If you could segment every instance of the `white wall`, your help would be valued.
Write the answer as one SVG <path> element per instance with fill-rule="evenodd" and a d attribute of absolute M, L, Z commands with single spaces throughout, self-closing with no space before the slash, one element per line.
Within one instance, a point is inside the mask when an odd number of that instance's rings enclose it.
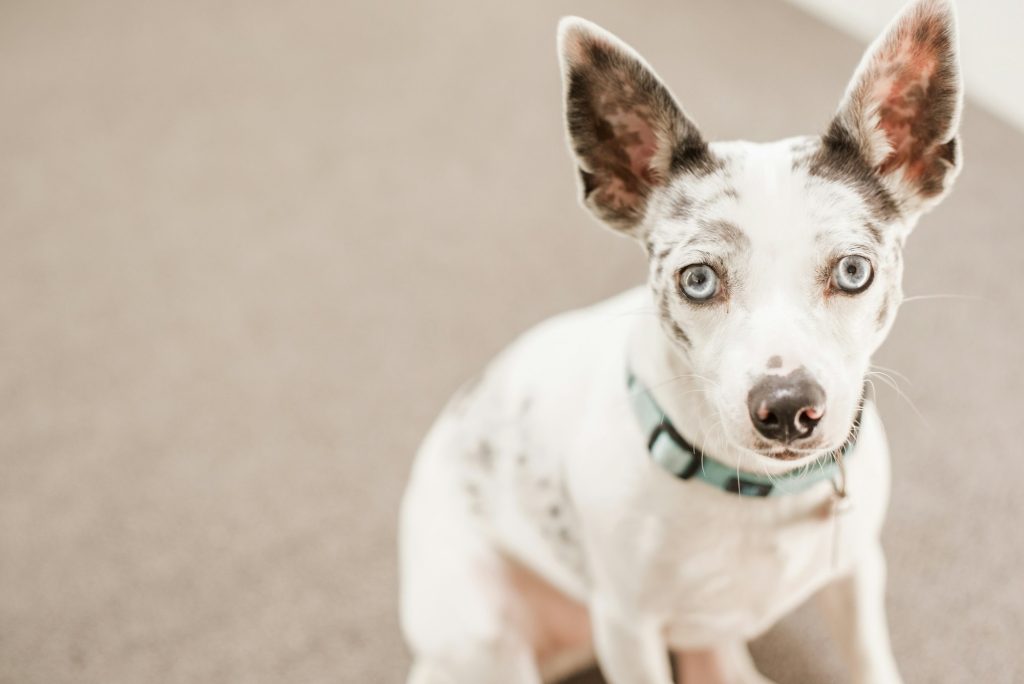
<path fill-rule="evenodd" d="M 957 5 L 959 23 L 962 62 L 968 97 L 1024 131 L 1024 0 L 958 0 Z M 788 0 L 865 41 L 872 40 L 904 4 L 903 0 Z"/>

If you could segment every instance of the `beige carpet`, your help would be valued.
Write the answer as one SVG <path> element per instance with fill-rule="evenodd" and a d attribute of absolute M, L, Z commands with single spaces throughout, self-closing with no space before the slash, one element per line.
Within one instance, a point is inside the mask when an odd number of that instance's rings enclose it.
<path fill-rule="evenodd" d="M 580 12 L 639 45 L 711 136 L 765 139 L 822 129 L 858 57 L 862 46 L 775 1 L 519 2 L 63 2 L 4 1 L 0 9 L 0 682 L 18 684 L 177 682 L 399 682 L 409 662 L 396 623 L 395 511 L 414 447 L 447 395 L 518 331 L 549 314 L 607 296 L 643 278 L 637 249 L 593 225 L 576 204 L 573 174 L 562 137 L 553 27 L 559 15 Z M 896 456 L 893 512 L 887 529 L 893 640 L 908 682 L 1024 682 L 1021 505 L 1024 338 L 1024 137 L 973 106 L 964 121 L 967 167 L 951 200 L 926 221 L 910 244 L 907 294 L 965 294 L 978 297 L 908 302 L 878 362 L 907 374 L 907 402 L 883 388 L 880 399 Z M 811 609 L 764 638 L 755 649 L 765 671 L 782 682 L 839 682 L 836 657 Z"/>

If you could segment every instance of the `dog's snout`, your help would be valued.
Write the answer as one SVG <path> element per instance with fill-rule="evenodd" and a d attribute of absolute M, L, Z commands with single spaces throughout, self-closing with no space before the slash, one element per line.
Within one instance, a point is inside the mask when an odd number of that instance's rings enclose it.
<path fill-rule="evenodd" d="M 825 391 L 804 368 L 800 368 L 785 376 L 765 376 L 758 381 L 748 394 L 748 405 L 751 421 L 759 433 L 769 439 L 784 443 L 790 443 L 810 436 L 825 413 Z"/>

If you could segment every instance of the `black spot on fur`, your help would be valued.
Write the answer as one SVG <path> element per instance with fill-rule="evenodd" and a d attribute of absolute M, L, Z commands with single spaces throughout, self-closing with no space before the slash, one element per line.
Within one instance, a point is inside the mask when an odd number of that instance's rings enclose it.
<path fill-rule="evenodd" d="M 672 251 L 674 246 L 668 246 L 659 250 L 652 258 L 655 268 L 655 278 L 660 279 L 664 271 L 665 260 Z"/>
<path fill-rule="evenodd" d="M 680 191 L 673 199 L 671 203 L 670 214 L 672 217 L 681 220 L 687 220 L 692 216 L 694 205 L 692 198 Z"/>
<path fill-rule="evenodd" d="M 477 459 L 482 469 L 486 471 L 490 471 L 493 470 L 494 462 L 494 449 L 490 442 L 486 440 L 481 440 L 477 447 L 476 452 Z"/>
<path fill-rule="evenodd" d="M 702 177 L 722 168 L 722 163 L 711 152 L 706 142 L 697 133 L 693 133 L 675 146 L 671 157 L 669 169 L 671 174 L 688 174 L 698 177 Z"/>
<path fill-rule="evenodd" d="M 689 240 L 690 244 L 705 241 L 709 241 L 734 251 L 746 248 L 749 244 L 749 239 L 744 231 L 732 222 L 721 220 L 708 220 L 700 219 L 698 225 L 700 230 Z"/>
<path fill-rule="evenodd" d="M 674 319 L 671 315 L 671 312 L 666 293 L 662 293 L 659 302 L 659 314 L 664 327 L 667 329 L 673 339 L 679 344 L 688 349 L 692 347 L 692 343 L 690 339 Z"/>
<path fill-rule="evenodd" d="M 679 343 L 688 348 L 692 346 L 690 339 L 688 336 L 675 321 L 671 321 L 671 330 L 675 338 Z"/>
<path fill-rule="evenodd" d="M 888 319 L 889 311 L 889 298 L 886 297 L 879 311 L 876 321 L 877 328 L 880 330 L 884 327 Z"/>
<path fill-rule="evenodd" d="M 485 509 L 479 486 L 474 481 L 466 481 L 463 488 L 469 506 L 470 514 L 477 516 L 483 515 Z"/>
<path fill-rule="evenodd" d="M 884 186 L 879 176 L 862 155 L 858 146 L 844 126 L 836 119 L 832 124 L 828 133 L 824 136 L 816 153 L 812 155 L 808 161 L 808 171 L 811 175 L 852 187 L 861 197 L 876 220 L 887 222 L 899 217 L 899 206 L 891 194 Z"/>
<path fill-rule="evenodd" d="M 739 193 L 737 189 L 730 185 L 726 185 L 717 192 L 703 202 L 701 206 L 702 209 L 707 209 L 727 198 L 734 199 L 739 199 Z"/>
<path fill-rule="evenodd" d="M 880 228 L 873 223 L 868 222 L 865 226 L 865 228 L 873 241 L 876 245 L 881 246 L 883 243 L 883 234 Z"/>
<path fill-rule="evenodd" d="M 876 318 L 876 325 L 879 330 L 883 329 L 889 319 L 892 307 L 898 301 L 898 285 L 889 288 L 885 294 L 882 305 Z M 900 258 L 898 248 L 895 260 L 897 264 Z"/>

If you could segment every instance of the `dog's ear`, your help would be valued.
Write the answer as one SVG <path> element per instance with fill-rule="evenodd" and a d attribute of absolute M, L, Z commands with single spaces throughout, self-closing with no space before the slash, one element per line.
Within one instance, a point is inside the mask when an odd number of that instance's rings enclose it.
<path fill-rule="evenodd" d="M 929 208 L 938 202 L 948 189 L 960 168 L 960 152 L 957 131 L 962 107 L 963 93 L 957 50 L 956 20 L 952 0 L 913 0 L 866 52 L 825 138 L 827 145 L 839 150 L 851 147 L 879 177 L 904 213 L 913 214 Z"/>
<path fill-rule="evenodd" d="M 566 17 L 559 23 L 558 44 L 564 82 L 566 122 L 571 145 L 578 163 L 585 205 L 598 217 L 614 228 L 639 236 L 651 191 L 666 182 L 671 174 L 687 167 L 701 167 L 710 164 L 708 149 L 696 127 L 684 114 L 668 90 L 639 55 L 616 37 L 592 23 L 576 17 Z"/>

